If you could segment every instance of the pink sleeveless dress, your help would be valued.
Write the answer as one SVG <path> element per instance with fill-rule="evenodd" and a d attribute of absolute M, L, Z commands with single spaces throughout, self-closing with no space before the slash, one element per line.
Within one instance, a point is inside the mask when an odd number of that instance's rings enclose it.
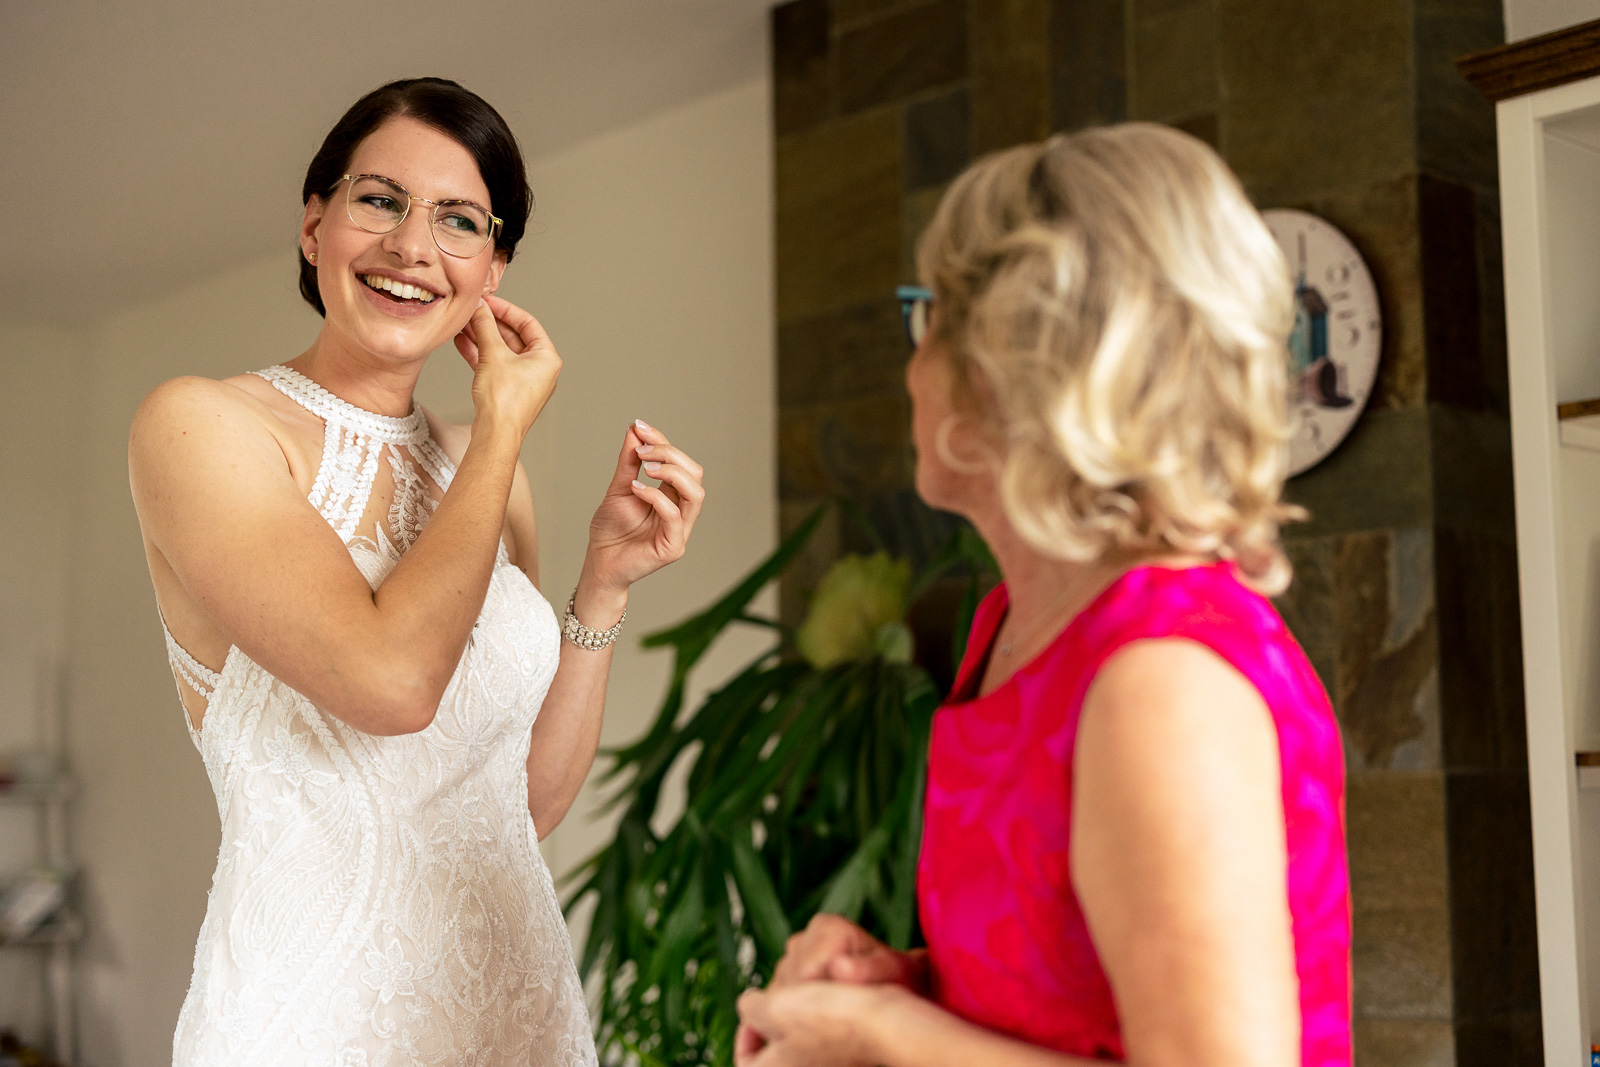
<path fill-rule="evenodd" d="M 1339 730 L 1327 697 L 1309 662 L 1269 602 L 1240 583 L 1230 564 L 1180 570 L 1143 566 L 1120 577 L 1060 633 L 1051 645 L 990 695 L 971 698 L 1009 602 L 1003 584 L 981 603 L 950 702 L 936 712 L 931 739 L 918 893 L 935 1000 L 969 1021 L 1041 1046 L 1084 1057 L 1121 1060 L 1125 1055 L 1113 993 L 1096 954 L 1072 884 L 1068 862 L 1075 738 L 1084 694 L 1099 668 L 1120 648 L 1144 638 L 1185 638 L 1212 649 L 1258 688 L 1273 716 L 1279 741 L 1288 855 L 1287 885 L 1299 982 L 1303 1066 L 1328 1067 L 1351 1064 L 1351 918 L 1344 830 L 1344 768 Z"/>

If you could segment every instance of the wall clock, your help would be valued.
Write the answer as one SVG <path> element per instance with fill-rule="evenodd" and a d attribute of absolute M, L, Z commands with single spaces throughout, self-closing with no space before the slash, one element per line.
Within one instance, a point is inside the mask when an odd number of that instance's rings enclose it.
<path fill-rule="evenodd" d="M 1261 215 L 1281 248 L 1295 286 L 1295 322 L 1290 338 L 1290 411 L 1297 429 L 1290 445 L 1289 476 L 1305 472 L 1334 451 L 1354 427 L 1372 391 L 1382 347 L 1382 318 L 1374 280 L 1358 250 L 1340 230 L 1317 216 L 1298 210 L 1272 209 Z"/>

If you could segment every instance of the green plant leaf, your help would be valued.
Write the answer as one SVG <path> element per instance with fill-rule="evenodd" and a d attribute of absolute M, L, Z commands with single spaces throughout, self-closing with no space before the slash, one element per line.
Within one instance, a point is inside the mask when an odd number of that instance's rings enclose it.
<path fill-rule="evenodd" d="M 679 984 L 682 965 L 690 958 L 689 949 L 694 940 L 702 934 L 705 910 L 704 875 L 703 865 L 695 864 L 677 899 L 676 904 L 661 926 L 661 938 L 651 958 L 642 983 L 645 989 L 664 980 L 673 984 Z"/>
<path fill-rule="evenodd" d="M 756 569 L 709 609 L 669 628 L 646 635 L 641 642 L 644 648 L 676 645 L 680 655 L 692 665 L 729 622 L 738 618 L 759 591 L 782 572 L 808 541 L 828 508 L 825 504 L 813 511 Z"/>
<path fill-rule="evenodd" d="M 758 946 L 769 959 L 776 960 L 783 954 L 785 942 L 793 931 L 766 868 L 749 840 L 736 836 L 731 843 L 732 873 Z"/>
<path fill-rule="evenodd" d="M 861 844 L 846 862 L 826 884 L 827 888 L 817 908 L 819 912 L 837 914 L 853 921 L 859 918 L 866 895 L 872 869 L 887 848 L 893 829 L 890 819 L 886 818 Z"/>

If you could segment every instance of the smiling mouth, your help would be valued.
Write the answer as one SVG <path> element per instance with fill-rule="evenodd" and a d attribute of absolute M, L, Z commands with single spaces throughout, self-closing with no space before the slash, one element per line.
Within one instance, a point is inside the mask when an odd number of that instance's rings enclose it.
<path fill-rule="evenodd" d="M 435 294 L 426 290 L 381 276 L 371 275 L 359 275 L 361 282 L 371 289 L 398 303 L 429 304 L 435 299 Z"/>

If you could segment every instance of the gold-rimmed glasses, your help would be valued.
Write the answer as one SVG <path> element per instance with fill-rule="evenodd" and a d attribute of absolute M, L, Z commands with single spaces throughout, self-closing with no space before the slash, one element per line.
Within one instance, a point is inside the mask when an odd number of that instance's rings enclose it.
<path fill-rule="evenodd" d="M 370 233 L 388 233 L 397 228 L 407 216 L 413 200 L 431 206 L 430 229 L 436 244 L 442 252 L 457 258 L 473 258 L 488 246 L 503 221 L 478 204 L 465 200 L 436 201 L 413 195 L 395 180 L 376 174 L 346 174 L 340 180 L 348 183 L 346 201 L 348 217 L 356 226 Z"/>

